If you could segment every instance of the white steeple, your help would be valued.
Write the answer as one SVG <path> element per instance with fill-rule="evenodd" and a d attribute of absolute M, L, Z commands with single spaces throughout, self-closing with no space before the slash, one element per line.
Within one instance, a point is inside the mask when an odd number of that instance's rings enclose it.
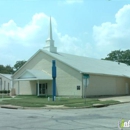
<path fill-rule="evenodd" d="M 50 19 L 50 23 L 49 32 L 49 36 L 47 40 L 46 39 L 46 44 L 44 48 L 43 49 L 48 51 L 56 53 L 57 51 L 57 49 L 54 45 L 54 41 L 52 37 L 52 29 L 51 20 L 51 16 Z"/>

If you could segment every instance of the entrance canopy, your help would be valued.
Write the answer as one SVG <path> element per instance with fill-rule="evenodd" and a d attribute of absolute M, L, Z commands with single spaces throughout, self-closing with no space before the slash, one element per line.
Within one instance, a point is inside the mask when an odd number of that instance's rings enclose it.
<path fill-rule="evenodd" d="M 14 80 L 52 80 L 52 76 L 48 73 L 42 70 L 36 70 L 32 69 L 32 70 L 27 69 L 26 71 L 22 73 L 22 75 L 18 78 Z"/>

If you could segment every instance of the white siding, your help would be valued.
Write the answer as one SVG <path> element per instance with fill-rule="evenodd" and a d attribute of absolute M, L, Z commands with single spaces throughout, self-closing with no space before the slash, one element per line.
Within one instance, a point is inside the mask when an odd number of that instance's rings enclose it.
<path fill-rule="evenodd" d="M 57 71 L 56 86 L 57 84 L 57 95 L 63 96 L 74 95 L 78 96 L 82 96 L 82 76 L 79 72 L 59 61 L 56 61 Z M 49 74 L 51 75 L 52 71 L 52 60 L 54 60 L 54 58 L 42 52 L 39 53 L 39 54 L 34 57 L 31 61 L 14 76 L 14 78 L 18 78 L 23 72 L 26 69 L 37 69 L 45 71 Z M 27 94 L 31 94 L 35 93 L 32 89 L 30 82 L 31 81 L 20 81 L 20 93 L 23 94 L 23 93 Z M 47 83 L 49 84 L 48 90 L 48 94 L 52 94 L 52 84 L 51 82 Z M 17 89 L 17 81 L 14 85 L 15 88 Z M 80 86 L 80 90 L 77 90 L 77 86 Z M 35 87 L 34 83 L 33 86 Z M 26 91 L 23 90 L 25 89 Z M 15 91 L 17 92 L 17 90 Z"/>
<path fill-rule="evenodd" d="M 5 90 L 3 89 L 8 90 L 9 88 L 9 91 L 12 87 L 12 81 L 4 76 L 0 74 L 0 90 Z"/>
<path fill-rule="evenodd" d="M 103 75 L 90 75 L 90 83 L 87 89 L 87 94 L 88 96 L 97 95 L 124 95 L 126 94 L 126 90 L 125 85 L 127 81 L 126 78 L 122 77 L 109 76 Z"/>

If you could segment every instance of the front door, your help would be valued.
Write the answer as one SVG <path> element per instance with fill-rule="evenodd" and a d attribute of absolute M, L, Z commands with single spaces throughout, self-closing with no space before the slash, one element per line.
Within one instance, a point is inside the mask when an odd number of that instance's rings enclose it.
<path fill-rule="evenodd" d="M 47 83 L 40 83 L 38 84 L 40 85 L 36 84 L 36 92 L 37 96 L 43 95 L 47 95 Z"/>
<path fill-rule="evenodd" d="M 42 95 L 46 94 L 46 84 L 39 84 L 39 94 Z"/>

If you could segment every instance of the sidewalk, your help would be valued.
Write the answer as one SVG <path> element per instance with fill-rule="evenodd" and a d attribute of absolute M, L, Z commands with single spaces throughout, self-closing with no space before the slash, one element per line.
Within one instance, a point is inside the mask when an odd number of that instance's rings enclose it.
<path fill-rule="evenodd" d="M 118 101 L 124 103 L 122 102 L 126 103 L 124 102 L 130 102 L 130 96 L 118 96 L 116 97 L 111 97 L 99 98 L 100 101 L 104 101 L 111 100 Z"/>

